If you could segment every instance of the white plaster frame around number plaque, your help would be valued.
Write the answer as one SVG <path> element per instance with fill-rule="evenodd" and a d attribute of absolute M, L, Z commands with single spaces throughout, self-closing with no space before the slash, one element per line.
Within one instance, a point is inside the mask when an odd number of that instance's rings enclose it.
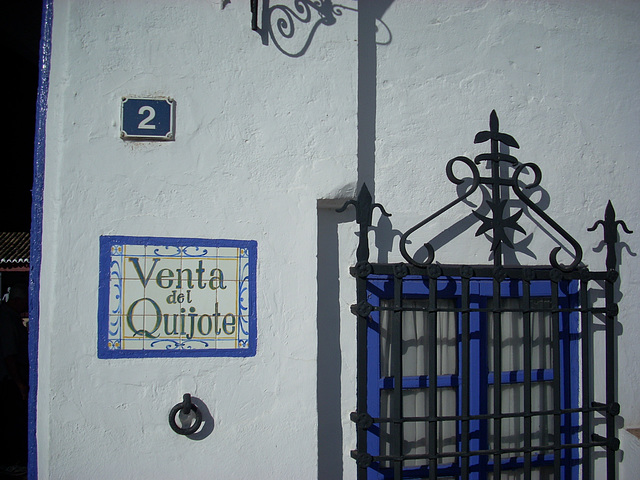
<path fill-rule="evenodd" d="M 103 358 L 211 356 L 253 356 L 256 352 L 256 275 L 257 245 L 255 241 L 233 240 L 216 240 L 156 237 L 101 236 L 100 243 L 98 338 L 98 357 Z"/>

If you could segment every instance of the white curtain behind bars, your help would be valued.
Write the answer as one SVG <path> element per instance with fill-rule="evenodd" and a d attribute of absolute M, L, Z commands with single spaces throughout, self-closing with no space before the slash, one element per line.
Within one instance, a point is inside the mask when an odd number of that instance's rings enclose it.
<path fill-rule="evenodd" d="M 410 309 L 402 312 L 402 345 L 403 377 L 427 376 L 429 371 L 429 346 L 431 333 L 428 328 L 427 299 L 403 301 L 403 308 Z M 502 359 L 501 372 L 524 370 L 524 324 L 520 299 L 502 298 L 501 307 L 514 312 L 503 312 L 501 316 L 501 339 Z M 444 310 L 437 313 L 437 375 L 458 375 L 458 319 L 453 310 L 455 303 L 453 299 L 438 299 L 438 308 Z M 531 312 L 531 362 L 533 370 L 552 368 L 552 338 L 551 317 L 548 313 Z M 426 422 L 405 422 L 403 426 L 403 454 L 408 455 L 426 454 L 428 450 L 428 427 Z M 391 330 L 392 310 L 384 310 L 380 316 L 380 338 L 381 377 L 390 377 L 393 351 Z M 426 417 L 428 413 L 428 388 L 403 390 L 403 417 Z M 502 419 L 501 448 L 518 448 L 524 446 L 524 417 Z M 524 383 L 514 383 L 501 385 L 502 413 L 524 412 Z M 553 406 L 553 391 L 550 382 L 533 382 L 531 390 L 531 406 L 533 411 L 550 410 Z M 457 451 L 456 422 L 438 422 L 438 453 L 453 452 Z M 533 446 L 547 443 L 552 437 L 553 417 L 532 417 L 532 431 L 531 442 Z M 451 416 L 456 414 L 457 406 L 456 390 L 450 387 L 438 388 L 438 416 Z M 493 372 L 493 329 L 494 315 L 481 315 L 482 328 L 486 328 L 488 371 Z M 382 424 L 381 429 L 381 454 L 390 455 L 391 424 Z M 381 394 L 381 416 L 391 416 L 391 390 L 383 390 Z M 551 467 L 543 467 L 532 471 L 532 480 L 544 480 L 552 478 Z M 512 480 L 523 478 L 523 472 L 518 470 L 502 471 L 501 479 Z M 531 299 L 531 309 L 549 306 L 549 299 Z M 493 385 L 488 385 L 488 412 L 493 413 Z M 428 460 L 405 460 L 404 467 L 427 465 Z M 493 420 L 489 420 L 489 447 L 494 448 Z M 391 300 L 382 303 L 382 307 L 390 308 L 393 304 Z M 454 458 L 442 458 L 438 463 L 450 463 Z"/>

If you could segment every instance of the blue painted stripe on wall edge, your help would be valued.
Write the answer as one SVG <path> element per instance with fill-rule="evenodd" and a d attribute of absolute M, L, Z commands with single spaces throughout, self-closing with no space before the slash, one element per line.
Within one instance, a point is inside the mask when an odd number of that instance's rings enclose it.
<path fill-rule="evenodd" d="M 40 272 L 42 255 L 42 223 L 45 158 L 46 121 L 51 51 L 51 35 L 53 16 L 53 0 L 44 0 L 43 4 L 41 29 L 39 82 L 36 106 L 36 119 L 34 145 L 34 166 L 32 196 L 30 246 L 29 307 L 29 339 L 30 385 L 28 407 L 28 479 L 33 480 L 38 478 L 37 465 L 37 407 L 38 361 Z"/>

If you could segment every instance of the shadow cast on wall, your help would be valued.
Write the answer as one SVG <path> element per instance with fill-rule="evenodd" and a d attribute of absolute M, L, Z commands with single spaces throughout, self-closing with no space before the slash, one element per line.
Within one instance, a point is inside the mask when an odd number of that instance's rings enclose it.
<path fill-rule="evenodd" d="M 527 218 L 554 240 L 557 246 L 550 251 L 549 260 L 551 266 L 565 272 L 575 269 L 582 262 L 582 249 L 579 243 L 545 211 L 549 207 L 550 197 L 541 186 L 542 172 L 535 163 L 520 163 L 510 152 L 509 148 L 520 148 L 513 136 L 499 131 L 499 121 L 495 110 L 490 113 L 489 129 L 476 133 L 474 144 L 490 142 L 490 152 L 478 154 L 474 159 L 463 156 L 454 157 L 446 164 L 446 175 L 449 181 L 457 186 L 458 197 L 406 231 L 400 239 L 400 251 L 405 260 L 414 266 L 425 267 L 434 263 L 436 249 L 448 243 L 479 220 L 481 224 L 474 235 L 479 236 L 483 235 L 491 241 L 491 257 L 496 268 L 506 265 L 521 265 L 514 253 L 518 252 L 535 259 L 536 255 L 528 248 L 532 240 L 532 234 L 516 243 L 514 239 L 515 232 L 528 235 L 521 224 L 521 217 Z M 439 233 L 411 254 L 406 247 L 412 243 L 410 237 L 433 221 L 461 204 L 474 208 L 467 217 Z M 561 263 L 557 255 L 562 251 L 568 252 L 571 259 L 569 264 Z M 478 166 L 485 163 L 489 176 L 483 176 Z M 477 192 L 481 195 L 481 201 L 477 204 L 470 201 Z M 467 176 L 460 175 L 461 170 L 466 170 Z"/>
<path fill-rule="evenodd" d="M 348 14 L 356 14 L 358 27 L 357 58 L 357 164 L 358 185 L 367 184 L 372 191 L 375 187 L 376 96 L 377 73 L 377 46 L 390 44 L 392 40 L 391 31 L 381 19 L 394 0 L 364 1 L 357 2 L 350 0 L 354 6 L 334 3 L 330 0 L 296 0 L 272 2 L 268 0 L 251 0 L 252 29 L 260 35 L 263 45 L 272 45 L 286 57 L 299 58 L 306 54 L 321 28 L 338 25 L 340 18 Z M 338 479 L 343 477 L 343 450 L 341 388 L 340 300 L 338 279 L 340 275 L 338 224 L 354 220 L 337 214 L 332 207 L 318 204 L 317 269 L 317 333 L 318 337 L 317 382 L 318 426 L 318 479 Z M 379 226 L 385 230 L 390 224 Z"/>
<path fill-rule="evenodd" d="M 263 45 L 273 44 L 281 53 L 290 57 L 301 57 L 306 53 L 311 44 L 318 29 L 322 26 L 331 26 L 337 24 L 340 17 L 346 12 L 358 13 L 360 19 L 364 13 L 370 12 L 373 16 L 373 24 L 378 37 L 377 45 L 391 43 L 391 32 L 381 19 L 384 12 L 394 0 L 388 0 L 381 2 L 367 2 L 372 5 L 357 8 L 335 3 L 331 0 L 294 0 L 272 4 L 269 0 L 252 0 L 251 4 L 252 18 L 252 29 L 261 36 Z"/>
<path fill-rule="evenodd" d="M 292 0 L 273 3 L 269 0 L 251 0 L 252 29 L 260 35 L 264 46 L 272 45 L 284 55 L 294 58 L 300 58 L 306 54 L 320 28 L 338 25 L 340 17 L 348 13 L 357 14 L 358 37 L 357 44 L 358 69 L 357 82 L 357 130 L 358 185 L 367 184 L 372 194 L 375 195 L 375 156 L 376 124 L 377 46 L 385 46 L 391 44 L 393 36 L 391 31 L 382 18 L 395 0 L 384 0 L 360 2 L 351 1 L 356 7 L 335 3 L 331 0 Z"/>
<path fill-rule="evenodd" d="M 340 295 L 339 224 L 353 222 L 354 216 L 337 214 L 334 208 L 324 206 L 319 203 L 317 212 L 317 367 L 318 456 L 318 479 L 342 479 L 343 475 L 342 388 L 342 368 L 343 356 L 340 338 L 341 327 L 340 318 Z"/>
<path fill-rule="evenodd" d="M 490 257 L 496 266 L 522 264 L 516 254 L 538 260 L 531 247 L 533 234 L 527 234 L 519 223 L 522 216 L 559 245 L 548 254 L 551 266 L 566 272 L 581 266 L 582 252 L 580 245 L 546 213 L 550 203 L 550 196 L 540 185 L 541 173 L 536 164 L 520 164 L 509 152 L 509 147 L 519 148 L 513 137 L 498 131 L 498 117 L 492 112 L 489 131 L 478 132 L 474 144 L 491 140 L 491 153 L 481 154 L 473 160 L 456 156 L 447 166 L 447 176 L 456 185 L 458 198 L 404 233 L 394 229 L 387 215 L 381 215 L 377 227 L 370 224 L 360 232 L 360 244 L 369 227 L 374 228 L 379 262 L 388 263 L 395 239 L 399 237 L 402 256 L 414 266 L 425 267 L 432 264 L 435 252 L 480 222 L 475 236 L 484 235 L 492 244 Z M 358 185 L 361 190 L 366 184 L 370 192 L 369 206 L 375 206 L 375 168 L 377 61 L 377 46 L 391 44 L 391 31 L 381 19 L 394 0 L 357 3 L 358 8 L 334 3 L 330 0 L 292 0 L 273 4 L 268 0 L 252 0 L 252 29 L 260 35 L 263 45 L 272 45 L 282 54 L 292 58 L 299 58 L 305 55 L 322 27 L 338 25 L 341 16 L 351 13 L 358 14 L 358 56 L 357 131 Z M 340 339 L 340 273 L 338 224 L 354 220 L 337 217 L 333 210 L 318 204 L 317 320 L 318 338 L 317 387 L 318 417 L 318 478 L 343 478 L 343 425 L 341 383 L 342 353 Z M 472 208 L 470 213 L 434 235 L 430 240 L 409 254 L 405 246 L 413 244 L 409 236 L 458 203 L 463 203 Z M 454 173 L 454 164 L 467 166 L 471 175 L 466 177 Z M 485 161 L 491 177 L 483 177 L 476 166 Z M 470 194 L 477 190 L 482 199 L 477 205 L 471 202 Z M 558 253 L 571 257 L 569 264 L 561 263 Z M 526 235 L 516 242 L 515 231 Z M 358 215 L 358 201 L 350 201 L 356 208 L 356 222 Z M 510 189 L 519 198 L 508 198 Z M 618 322 L 616 336 L 620 334 L 621 326 Z M 506 173 L 511 168 L 515 168 L 512 176 Z M 622 297 L 616 289 L 616 301 Z"/>
<path fill-rule="evenodd" d="M 554 401 L 554 411 L 559 412 L 564 402 L 571 401 L 571 410 L 581 414 L 579 423 L 568 423 L 567 433 L 583 435 L 582 443 L 563 440 L 557 425 L 551 448 L 556 450 L 581 448 L 580 464 L 585 473 L 596 469 L 595 459 L 605 458 L 607 478 L 614 479 L 622 456 L 618 431 L 625 424 L 617 401 L 618 381 L 618 338 L 622 332 L 622 323 L 618 321 L 618 303 L 622 297 L 619 287 L 620 252 L 624 246 L 634 256 L 627 244 L 620 243 L 620 232 L 633 233 L 622 220 L 618 220 L 611 201 L 606 208 L 603 220 L 596 221 L 588 232 L 603 226 L 604 240 L 594 251 L 606 250 L 605 270 L 593 271 L 584 263 L 582 246 L 547 213 L 551 196 L 540 187 L 542 172 L 535 163 L 521 163 L 499 144 L 519 148 L 513 136 L 500 132 L 497 114 L 493 111 L 490 117 L 490 129 L 477 134 L 474 143 L 491 142 L 491 151 L 472 158 L 458 156 L 447 162 L 446 175 L 457 188 L 457 197 L 401 235 L 400 252 L 408 264 L 369 264 L 368 229 L 376 229 L 376 246 L 384 246 L 384 252 L 378 252 L 378 261 L 386 261 L 396 234 L 382 205 L 374 203 L 365 183 L 356 199 L 347 200 L 337 213 L 354 206 L 359 239 L 354 272 L 357 277 L 357 303 L 351 312 L 358 317 L 358 339 L 366 339 L 372 323 L 370 313 L 377 308 L 369 303 L 367 284 L 370 275 L 386 275 L 394 280 L 395 296 L 394 311 L 402 311 L 402 278 L 408 275 L 419 275 L 430 280 L 459 277 L 463 285 L 474 277 L 493 279 L 493 296 L 503 297 L 502 287 L 522 285 L 525 308 L 517 311 L 531 313 L 529 295 L 531 282 L 542 280 L 552 287 L 550 312 L 554 319 Z M 493 265 L 436 263 L 436 251 L 480 221 L 475 236 L 485 236 L 490 242 Z M 357 450 L 352 456 L 366 468 L 385 457 L 370 454 L 366 443 L 370 421 L 357 421 L 367 416 L 368 388 L 358 388 L 358 405 L 353 417 L 358 431 Z M 528 235 L 520 222 L 526 217 L 557 244 L 550 250 L 548 264 L 523 265 L 516 253 L 537 259 L 530 246 L 533 233 Z M 451 221 L 450 211 L 462 204 L 472 208 L 471 213 L 444 230 L 433 222 L 438 216 Z M 562 387 L 560 368 L 571 367 L 572 376 L 579 372 L 583 391 L 578 395 L 578 377 L 572 377 L 572 387 Z M 430 238 L 421 231 L 427 227 L 440 232 L 415 250 L 409 237 Z M 558 291 L 564 288 L 577 304 L 568 308 L 560 307 Z M 358 365 L 366 365 L 368 351 L 365 343 L 358 343 Z M 382 212 L 377 229 L 372 225 L 372 214 L 376 206 Z M 579 342 L 580 354 L 576 343 L 562 351 L 559 343 L 563 337 L 572 342 Z M 369 378 L 366 369 L 358 367 L 358 380 Z M 574 326 L 562 327 L 561 310 Z M 561 465 L 558 460 L 554 464 L 554 477 L 559 478 Z M 485 162 L 490 175 L 486 176 L 478 167 Z M 521 241 L 514 241 L 515 231 L 525 236 Z M 518 284 L 504 284 L 505 280 L 517 280 Z M 504 311 L 499 303 L 495 313 Z M 565 401 L 560 397 L 565 388 Z M 604 374 L 594 375 L 595 369 Z M 455 248 L 447 248 L 450 255 Z"/>

